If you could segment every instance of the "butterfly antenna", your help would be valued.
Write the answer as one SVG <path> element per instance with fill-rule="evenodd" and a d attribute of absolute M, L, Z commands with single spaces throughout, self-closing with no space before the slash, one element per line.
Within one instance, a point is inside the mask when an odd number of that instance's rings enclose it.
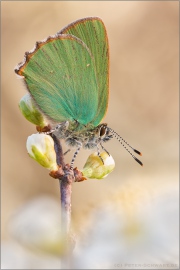
<path fill-rule="evenodd" d="M 134 148 L 126 141 L 117 133 L 112 129 L 108 127 L 109 131 L 111 131 L 113 135 L 121 144 L 129 154 L 133 157 L 136 162 L 138 162 L 142 167 L 143 165 L 143 163 L 132 154 L 126 146 L 126 145 L 132 149 L 135 153 L 141 156 L 142 156 L 142 153 Z"/>

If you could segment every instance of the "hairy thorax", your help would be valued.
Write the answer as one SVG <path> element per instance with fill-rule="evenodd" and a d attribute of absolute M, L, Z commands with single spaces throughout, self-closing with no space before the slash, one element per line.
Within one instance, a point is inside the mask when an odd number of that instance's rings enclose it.
<path fill-rule="evenodd" d="M 95 148 L 100 144 L 109 140 L 113 137 L 109 134 L 109 130 L 108 129 L 107 124 L 101 124 L 94 128 L 90 126 L 86 126 L 82 129 L 79 128 L 78 123 L 72 125 L 72 124 L 67 121 L 60 123 L 56 128 L 54 132 L 55 135 L 60 139 L 64 139 L 67 145 L 71 147 L 78 147 L 80 146 L 86 149 L 91 149 Z"/>

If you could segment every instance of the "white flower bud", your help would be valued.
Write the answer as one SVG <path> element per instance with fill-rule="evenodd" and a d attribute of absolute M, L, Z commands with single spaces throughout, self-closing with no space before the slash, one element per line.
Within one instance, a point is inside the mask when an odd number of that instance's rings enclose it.
<path fill-rule="evenodd" d="M 26 95 L 22 97 L 19 103 L 19 107 L 21 112 L 26 119 L 32 123 L 43 128 L 43 127 L 48 126 L 48 124 L 44 116 L 40 110 L 37 107 L 32 98 L 30 94 L 26 94 Z"/>
<path fill-rule="evenodd" d="M 55 171 L 59 169 L 58 168 L 56 161 L 56 154 L 54 148 L 54 142 L 52 138 L 48 135 L 41 133 L 42 134 L 36 133 L 38 134 L 34 134 L 28 137 L 27 141 L 26 146 L 29 156 L 38 162 L 39 164 L 48 169 L 51 171 Z"/>
<path fill-rule="evenodd" d="M 106 177 L 107 175 L 113 171 L 115 167 L 115 163 L 114 160 L 111 155 L 109 156 L 106 152 L 102 152 L 100 155 L 102 158 L 102 160 L 100 158 L 97 153 L 97 151 L 89 156 L 83 168 L 82 172 L 85 177 L 97 179 L 102 179 Z M 103 160 L 103 162 L 101 161 Z M 104 164 L 102 163 L 104 162 Z"/>

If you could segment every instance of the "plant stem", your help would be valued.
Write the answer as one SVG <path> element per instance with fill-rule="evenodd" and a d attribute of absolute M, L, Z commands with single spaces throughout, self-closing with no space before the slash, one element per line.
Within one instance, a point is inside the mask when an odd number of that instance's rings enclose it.
<path fill-rule="evenodd" d="M 61 224 L 63 233 L 69 237 L 70 228 L 71 222 L 71 201 L 72 185 L 71 183 L 67 183 L 67 181 L 60 180 L 60 184 L 61 202 Z"/>
<path fill-rule="evenodd" d="M 63 152 L 60 140 L 53 134 L 51 135 L 54 141 L 54 148 L 55 146 L 57 165 L 61 166 L 63 174 L 58 177 L 60 185 L 61 203 L 61 226 L 62 234 L 66 236 L 66 239 L 67 249 L 70 253 L 73 249 L 74 245 L 74 241 L 72 241 L 70 233 L 71 219 L 71 203 L 72 183 L 73 183 L 75 179 L 73 171 L 70 168 L 70 166 L 65 165 Z"/>
<path fill-rule="evenodd" d="M 65 165 L 64 158 L 64 156 L 61 143 L 59 139 L 53 134 L 51 134 L 52 139 L 53 137 L 54 142 L 54 146 L 56 154 L 56 158 L 57 164 L 60 166 L 61 165 L 63 169 Z"/>
<path fill-rule="evenodd" d="M 56 161 L 59 168 L 57 171 L 52 171 L 50 172 L 50 176 L 56 179 L 59 179 L 61 199 L 61 231 L 63 236 L 65 236 L 65 245 L 64 247 L 65 255 L 62 259 L 61 264 L 62 262 L 61 269 L 72 269 L 71 264 L 72 266 L 72 260 L 73 258 L 72 253 L 75 246 L 75 239 L 74 235 L 70 232 L 71 226 L 71 205 L 72 183 L 75 182 L 80 182 L 86 180 L 81 171 L 79 171 L 76 167 L 72 170 L 69 164 L 65 164 L 64 160 L 64 156 L 61 143 L 59 139 L 53 134 L 49 135 L 53 138 L 54 142 L 54 147 L 56 154 Z"/>

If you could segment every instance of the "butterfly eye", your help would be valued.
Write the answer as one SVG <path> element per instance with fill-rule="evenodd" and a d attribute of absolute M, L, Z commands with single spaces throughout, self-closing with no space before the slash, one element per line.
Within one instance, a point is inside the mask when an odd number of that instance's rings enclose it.
<path fill-rule="evenodd" d="M 102 126 L 100 130 L 100 137 L 104 136 L 106 133 L 106 127 Z"/>

